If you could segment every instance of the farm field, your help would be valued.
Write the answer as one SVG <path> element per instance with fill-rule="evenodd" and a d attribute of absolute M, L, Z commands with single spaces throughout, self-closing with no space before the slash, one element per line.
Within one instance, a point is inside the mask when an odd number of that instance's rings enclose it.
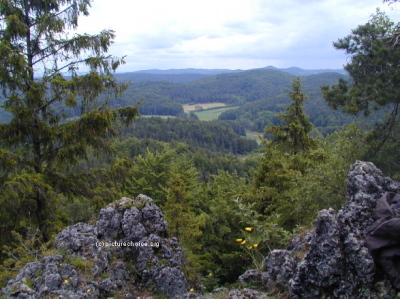
<path fill-rule="evenodd" d="M 168 115 L 143 115 L 140 117 L 159 117 L 165 119 L 172 118 L 176 118 L 176 116 Z"/>
<path fill-rule="evenodd" d="M 229 106 L 231 107 L 219 108 L 211 109 L 199 111 L 194 112 L 200 120 L 205 121 L 215 120 L 218 119 L 219 115 L 225 111 L 232 109 L 238 108 L 240 106 Z"/>
<path fill-rule="evenodd" d="M 184 110 L 184 112 L 189 112 L 198 110 L 200 110 L 195 108 L 197 107 L 201 107 L 200 109 L 206 110 L 207 109 L 214 108 L 225 107 L 226 105 L 225 103 L 215 102 L 213 103 L 205 103 L 187 104 L 183 104 L 182 106 Z"/>

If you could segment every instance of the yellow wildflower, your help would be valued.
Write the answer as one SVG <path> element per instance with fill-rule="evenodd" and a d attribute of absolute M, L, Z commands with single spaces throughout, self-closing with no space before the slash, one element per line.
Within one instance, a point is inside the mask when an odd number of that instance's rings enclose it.
<path fill-rule="evenodd" d="M 70 282 L 68 280 L 64 280 L 64 283 L 67 284 Z"/>
<path fill-rule="evenodd" d="M 253 247 L 254 246 L 249 246 L 248 248 L 250 251 Z"/>
<path fill-rule="evenodd" d="M 245 240 L 241 242 L 241 245 L 243 245 L 247 243 L 247 241 Z"/>
<path fill-rule="evenodd" d="M 253 244 L 253 247 L 257 248 L 259 245 L 260 244 Z"/>
<path fill-rule="evenodd" d="M 253 230 L 253 228 L 251 227 L 246 227 L 245 230 L 249 232 L 252 232 Z"/>
<path fill-rule="evenodd" d="M 91 292 L 91 289 L 87 289 L 86 291 L 87 293 Z"/>
<path fill-rule="evenodd" d="M 212 277 L 213 275 L 214 274 L 210 273 L 209 272 L 208 277 Z"/>
<path fill-rule="evenodd" d="M 190 288 L 190 292 L 194 292 L 194 291 L 193 287 L 191 290 Z"/>
<path fill-rule="evenodd" d="M 242 242 L 244 240 L 242 239 L 236 239 L 237 242 Z"/>

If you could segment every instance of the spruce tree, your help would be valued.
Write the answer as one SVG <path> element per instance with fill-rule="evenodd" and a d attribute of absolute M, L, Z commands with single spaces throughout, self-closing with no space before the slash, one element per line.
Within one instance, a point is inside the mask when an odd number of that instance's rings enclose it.
<path fill-rule="evenodd" d="M 94 190 L 99 187 L 94 176 L 73 173 L 72 167 L 79 159 L 85 158 L 88 149 L 93 148 L 97 153 L 110 151 L 110 145 L 106 138 L 115 135 L 114 125 L 118 119 L 127 124 L 138 114 L 137 107 L 127 107 L 115 110 L 109 108 L 108 103 L 125 89 L 126 85 L 117 83 L 112 73 L 123 63 L 123 59 L 106 54 L 115 36 L 113 30 L 105 30 L 95 35 L 70 33 L 78 27 L 78 16 L 87 15 L 91 0 L 0 0 L 0 82 L 5 100 L 3 107 L 13 116 L 9 123 L 0 125 L 0 185 L 0 204 L 9 209 L 3 216 L 7 215 L 10 226 L 5 228 L 3 222 L 3 230 L 17 227 L 19 221 L 29 219 L 40 228 L 44 241 L 50 238 L 56 218 L 54 204 L 60 196 L 82 196 L 91 197 L 100 196 Z"/>
<path fill-rule="evenodd" d="M 254 175 L 254 194 L 255 208 L 259 213 L 268 215 L 272 213 L 280 212 L 284 210 L 288 217 L 287 209 L 293 209 L 293 202 L 291 190 L 295 188 L 299 178 L 305 174 L 315 163 L 314 151 L 318 148 L 317 140 L 309 135 L 313 127 L 304 111 L 303 107 L 304 101 L 307 97 L 301 89 L 301 81 L 300 77 L 296 77 L 292 83 L 292 90 L 287 91 L 293 103 L 287 107 L 285 112 L 278 115 L 278 118 L 282 120 L 282 123 L 276 126 L 267 126 L 265 132 L 269 135 L 269 139 L 263 141 L 265 147 L 263 156 L 260 164 Z M 286 217 L 282 217 L 282 223 L 286 228 L 290 228 L 293 224 L 291 220 Z"/>
<path fill-rule="evenodd" d="M 292 90 L 287 91 L 293 103 L 287 108 L 285 112 L 278 115 L 277 117 L 283 121 L 280 125 L 267 127 L 265 131 L 268 134 L 272 134 L 272 144 L 277 146 L 283 151 L 291 154 L 295 154 L 301 152 L 305 152 L 316 146 L 316 142 L 309 134 L 313 127 L 313 124 L 308 119 L 308 117 L 305 113 L 303 107 L 303 103 L 308 96 L 301 90 L 301 77 L 296 77 L 292 83 Z"/>

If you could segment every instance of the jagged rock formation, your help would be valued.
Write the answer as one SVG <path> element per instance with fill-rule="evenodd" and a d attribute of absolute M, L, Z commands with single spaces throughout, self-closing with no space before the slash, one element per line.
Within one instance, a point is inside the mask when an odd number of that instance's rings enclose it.
<path fill-rule="evenodd" d="M 343 208 L 337 212 L 331 209 L 320 211 L 314 223 L 314 230 L 300 239 L 296 238 L 286 250 L 275 250 L 264 260 L 263 271 L 248 271 L 240 277 L 239 281 L 246 283 L 253 283 L 259 280 L 264 287 L 278 287 L 288 290 L 293 298 L 321 298 L 332 295 L 338 298 L 378 298 L 376 283 L 376 269 L 373 260 L 364 244 L 367 229 L 373 222 L 372 216 L 375 210 L 377 200 L 387 191 L 400 192 L 400 184 L 393 181 L 389 178 L 383 176 L 382 172 L 371 163 L 358 161 L 351 168 L 347 180 L 347 190 L 346 202 Z"/>
<path fill-rule="evenodd" d="M 101 210 L 96 225 L 81 223 L 68 227 L 55 237 L 55 246 L 60 254 L 45 257 L 39 262 L 28 263 L 24 268 L 20 270 L 16 278 L 10 281 L 2 291 L 5 298 L 43 298 L 47 297 L 68 298 L 90 298 L 109 297 L 115 294 L 122 294 L 124 298 L 133 298 L 143 290 L 150 289 L 155 293 L 159 293 L 169 297 L 185 294 L 189 290 L 182 266 L 184 262 L 181 250 L 176 238 L 167 238 L 167 224 L 160 209 L 154 204 L 152 199 L 140 194 L 135 200 L 124 198 L 117 202 L 110 204 Z"/>

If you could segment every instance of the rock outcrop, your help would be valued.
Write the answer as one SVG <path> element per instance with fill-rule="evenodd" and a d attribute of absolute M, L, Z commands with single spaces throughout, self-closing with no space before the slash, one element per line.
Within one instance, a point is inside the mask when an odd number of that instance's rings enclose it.
<path fill-rule="evenodd" d="M 152 199 L 141 194 L 134 200 L 125 198 L 102 209 L 99 214 L 99 219 L 95 225 L 80 223 L 68 227 L 58 234 L 54 242 L 59 254 L 52 256 L 45 257 L 39 262 L 28 263 L 24 268 L 20 270 L 16 278 L 10 281 L 2 291 L 4 298 L 43 298 L 47 297 L 68 298 L 90 298 L 111 297 L 116 294 L 122 295 L 126 298 L 135 298 L 147 289 L 168 297 L 172 297 L 185 294 L 188 290 L 188 285 L 182 267 L 184 262 L 182 253 L 176 238 L 167 239 L 167 224 L 160 209 L 154 204 Z"/>
<path fill-rule="evenodd" d="M 278 287 L 288 290 L 293 298 L 322 298 L 332 295 L 337 298 L 380 298 L 379 292 L 376 282 L 376 273 L 378 272 L 370 255 L 364 244 L 367 229 L 373 222 L 372 216 L 374 212 L 377 200 L 387 191 L 400 192 L 400 184 L 384 176 L 372 163 L 357 161 L 351 168 L 347 180 L 347 195 L 344 207 L 336 213 L 333 209 L 320 211 L 314 223 L 314 230 L 300 239 L 294 240 L 286 250 L 276 250 L 272 252 L 265 258 L 262 271 L 256 273 L 247 271 L 239 280 L 245 282 L 258 277 L 264 287 Z"/>

